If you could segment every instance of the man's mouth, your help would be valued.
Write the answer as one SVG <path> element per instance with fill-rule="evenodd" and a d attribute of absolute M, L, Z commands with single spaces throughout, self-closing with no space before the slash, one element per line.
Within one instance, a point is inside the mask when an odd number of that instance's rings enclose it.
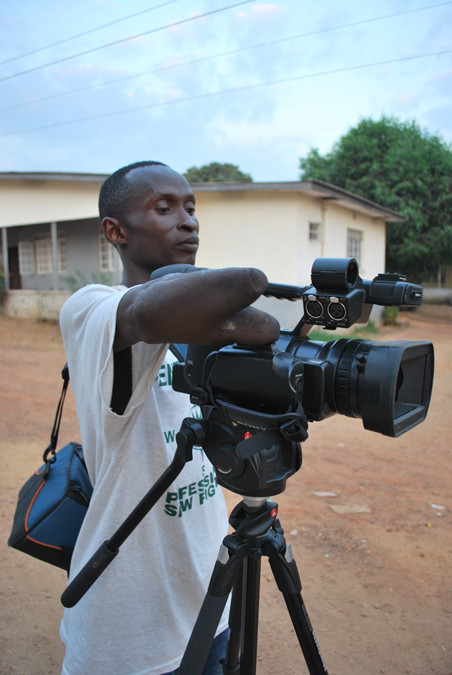
<path fill-rule="evenodd" d="M 183 249 L 183 250 L 192 252 L 197 250 L 199 246 L 199 240 L 197 237 L 193 237 L 183 241 L 178 244 L 178 248 Z"/>

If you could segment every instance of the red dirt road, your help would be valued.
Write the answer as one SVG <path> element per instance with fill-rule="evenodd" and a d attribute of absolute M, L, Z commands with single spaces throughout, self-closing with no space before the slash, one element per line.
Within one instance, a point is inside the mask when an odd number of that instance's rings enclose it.
<path fill-rule="evenodd" d="M 427 305 L 415 312 L 402 313 L 402 325 L 386 331 L 378 339 L 431 340 L 435 346 L 436 371 L 432 401 L 427 421 L 397 440 L 364 430 L 360 421 L 338 416 L 310 426 L 310 437 L 303 447 L 303 467 L 289 481 L 285 493 L 276 497 L 287 540 L 291 543 L 303 585 L 303 597 L 330 675 L 452 675 L 451 511 L 452 507 L 452 474 L 450 466 L 452 427 L 452 307 Z M 60 389 L 60 372 L 65 359 L 57 325 L 15 320 L 0 316 L 0 376 L 1 380 L 0 449 L 3 472 L 0 494 L 0 674 L 51 675 L 59 673 L 63 652 L 57 631 L 62 611 L 59 599 L 66 582 L 64 572 L 6 547 L 19 488 L 40 462 L 40 457 L 47 444 Z M 264 559 L 262 569 L 258 675 L 308 673 L 284 603 L 272 577 L 268 563 Z M 79 439 L 72 393 L 68 394 L 60 437 L 62 443 Z M 237 495 L 227 493 L 230 509 L 241 500 Z"/>

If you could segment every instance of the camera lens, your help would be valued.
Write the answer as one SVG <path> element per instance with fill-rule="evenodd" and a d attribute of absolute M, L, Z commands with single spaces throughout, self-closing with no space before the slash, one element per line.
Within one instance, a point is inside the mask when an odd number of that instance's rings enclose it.
<path fill-rule="evenodd" d="M 303 361 L 305 378 L 302 403 L 309 421 L 319 421 L 335 413 L 362 419 L 364 428 L 394 437 L 406 432 L 425 418 L 431 394 L 433 375 L 433 348 L 431 343 L 422 342 L 412 343 L 404 341 L 386 342 L 341 339 L 331 342 L 319 342 L 303 339 L 290 344 L 290 353 Z M 331 303 L 331 307 L 341 307 L 340 303 Z"/>

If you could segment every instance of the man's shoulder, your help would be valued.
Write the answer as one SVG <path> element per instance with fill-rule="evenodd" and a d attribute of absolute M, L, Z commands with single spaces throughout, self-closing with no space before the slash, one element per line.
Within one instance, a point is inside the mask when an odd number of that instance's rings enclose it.
<path fill-rule="evenodd" d="M 77 290 L 70 296 L 69 300 L 83 296 L 90 295 L 105 295 L 119 292 L 125 290 L 127 287 L 119 285 L 115 286 L 111 286 L 100 284 L 92 283 L 94 284 L 88 284 Z"/>
<path fill-rule="evenodd" d="M 108 286 L 100 284 L 90 284 L 74 292 L 66 301 L 61 309 L 60 316 L 60 324 L 62 328 L 68 322 L 73 326 L 74 320 L 81 319 L 94 310 L 94 314 L 100 316 L 103 307 L 105 311 L 116 311 L 116 306 L 122 294 L 129 289 L 124 286 Z M 110 310 L 107 307 L 111 305 Z"/>
<path fill-rule="evenodd" d="M 90 304 L 111 296 L 120 292 L 127 290 L 125 286 L 109 286 L 101 284 L 89 284 L 75 291 L 66 301 L 62 307 L 80 304 L 86 305 L 88 303 Z"/>

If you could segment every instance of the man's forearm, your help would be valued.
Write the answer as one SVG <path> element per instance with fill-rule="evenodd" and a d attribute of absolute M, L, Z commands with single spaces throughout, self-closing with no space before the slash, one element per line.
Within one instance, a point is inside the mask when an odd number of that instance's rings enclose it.
<path fill-rule="evenodd" d="M 139 341 L 151 343 L 181 342 L 192 344 L 225 344 L 236 342 L 259 345 L 275 341 L 279 335 L 279 324 L 273 316 L 249 306 L 265 291 L 268 282 L 264 273 L 254 268 L 230 268 L 221 270 L 204 270 L 189 274 L 175 274 L 166 276 L 133 288 L 123 297 L 118 309 L 115 349 L 122 349 Z"/>

